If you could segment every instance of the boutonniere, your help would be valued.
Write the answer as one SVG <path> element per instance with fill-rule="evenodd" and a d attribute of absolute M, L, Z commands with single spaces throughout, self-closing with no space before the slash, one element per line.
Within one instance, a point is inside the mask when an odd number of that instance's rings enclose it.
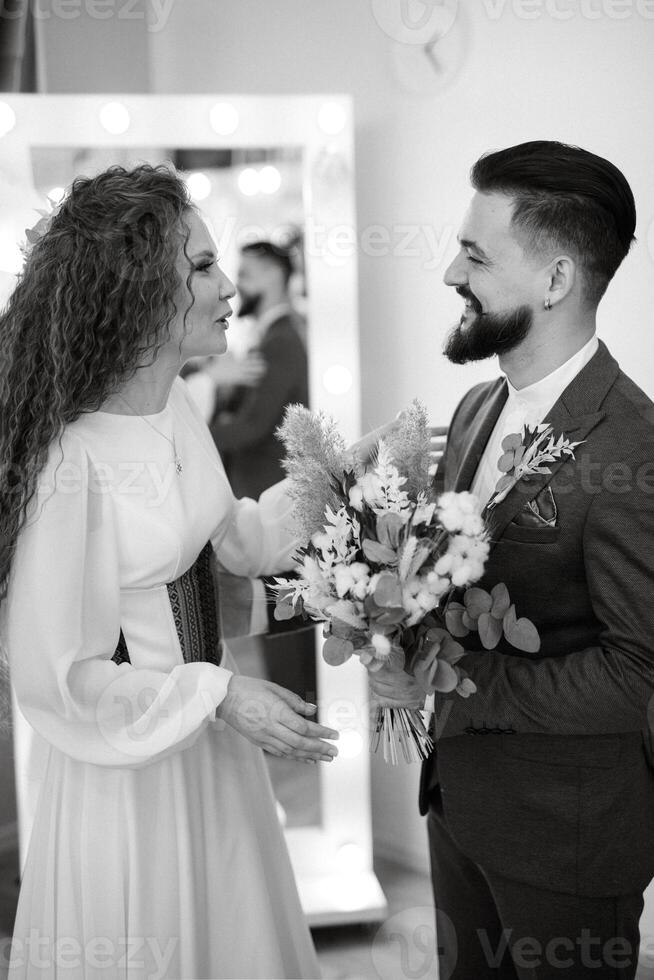
<path fill-rule="evenodd" d="M 498 462 L 498 468 L 502 474 L 486 506 L 486 511 L 500 503 L 520 480 L 529 475 L 538 474 L 550 474 L 551 470 L 546 464 L 553 462 L 565 455 L 575 459 L 574 450 L 586 440 L 572 442 L 563 435 L 556 438 L 553 433 L 553 426 L 545 422 L 532 427 L 525 425 L 522 432 L 508 435 L 502 442 L 503 453 Z"/>

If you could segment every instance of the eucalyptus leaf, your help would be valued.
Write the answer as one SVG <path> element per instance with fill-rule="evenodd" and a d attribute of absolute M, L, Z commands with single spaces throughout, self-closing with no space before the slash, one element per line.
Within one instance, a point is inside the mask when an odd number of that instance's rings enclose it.
<path fill-rule="evenodd" d="M 343 640 L 351 640 L 355 639 L 360 631 L 351 625 L 336 617 L 331 619 L 331 632 L 334 637 Z"/>
<path fill-rule="evenodd" d="M 493 617 L 501 621 L 509 609 L 511 604 L 508 589 L 504 583 L 498 583 L 491 591 L 491 595 L 493 602 L 490 612 Z"/>
<path fill-rule="evenodd" d="M 390 566 L 396 565 L 398 560 L 395 551 L 389 547 L 371 539 L 365 539 L 362 543 L 362 549 L 366 558 L 376 564 Z"/>
<path fill-rule="evenodd" d="M 539 651 L 541 643 L 537 628 L 529 619 L 524 617 L 517 620 L 508 630 L 505 628 L 506 637 L 510 644 L 523 652 L 535 653 Z"/>
<path fill-rule="evenodd" d="M 517 450 L 522 444 L 522 436 L 519 434 L 510 434 L 504 438 L 501 444 L 501 448 L 506 452 Z"/>
<path fill-rule="evenodd" d="M 325 642 L 322 649 L 323 658 L 330 666 L 339 666 L 349 660 L 354 651 L 354 645 L 348 640 L 344 639 L 340 639 L 332 635 Z"/>
<path fill-rule="evenodd" d="M 439 659 L 436 663 L 436 670 L 434 674 L 433 685 L 433 690 L 443 693 L 448 693 L 455 690 L 459 682 L 459 677 L 457 671 L 447 662 Z"/>
<path fill-rule="evenodd" d="M 478 624 L 478 631 L 481 642 L 485 649 L 490 650 L 495 649 L 502 636 L 503 630 L 501 621 L 493 617 L 491 613 L 484 613 L 479 617 Z"/>
<path fill-rule="evenodd" d="M 376 526 L 378 540 L 380 544 L 393 549 L 398 547 L 400 534 L 405 525 L 403 519 L 397 514 L 392 512 L 380 515 L 377 519 Z"/>
<path fill-rule="evenodd" d="M 482 613 L 490 612 L 493 602 L 491 596 L 488 592 L 478 587 L 473 587 L 466 590 L 463 598 L 466 611 L 471 618 L 477 620 Z"/>
<path fill-rule="evenodd" d="M 375 620 L 375 624 L 386 625 L 398 625 L 404 620 L 407 614 L 403 607 L 391 607 L 379 615 Z"/>
<path fill-rule="evenodd" d="M 462 615 L 462 623 L 468 630 L 473 631 L 477 629 L 477 619 L 470 616 L 468 612 L 464 611 Z"/>
<path fill-rule="evenodd" d="M 508 632 L 514 627 L 517 620 L 515 605 L 512 604 L 503 617 L 503 628 L 508 639 Z"/>
<path fill-rule="evenodd" d="M 284 621 L 292 619 L 296 616 L 296 611 L 293 602 L 288 600 L 282 600 L 284 601 L 278 602 L 274 610 L 274 619 L 278 621 Z"/>
<path fill-rule="evenodd" d="M 401 606 L 402 602 L 402 589 L 397 575 L 390 572 L 386 572 L 381 574 L 374 592 L 375 603 L 379 606 L 384 608 L 388 608 Z"/>
<path fill-rule="evenodd" d="M 445 620 L 448 631 L 454 636 L 459 637 L 464 637 L 468 635 L 470 631 L 463 623 L 462 618 L 466 610 L 464 606 L 455 602 L 451 602 L 448 607 L 445 616 Z"/>
<path fill-rule="evenodd" d="M 437 656 L 432 647 L 431 649 L 423 652 L 413 665 L 413 676 L 423 691 L 428 694 L 433 692 L 435 679 L 438 663 Z"/>

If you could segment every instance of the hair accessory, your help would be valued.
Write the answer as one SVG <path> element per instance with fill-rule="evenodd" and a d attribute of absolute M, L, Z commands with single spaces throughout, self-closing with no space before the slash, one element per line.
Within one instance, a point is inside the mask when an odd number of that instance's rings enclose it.
<path fill-rule="evenodd" d="M 34 246 L 38 240 L 44 236 L 49 229 L 52 221 L 59 209 L 61 202 L 58 203 L 48 196 L 47 201 L 49 205 L 49 210 L 35 209 L 40 216 L 39 220 L 29 229 L 25 229 L 26 240 L 19 245 L 19 247 L 26 261 Z"/>

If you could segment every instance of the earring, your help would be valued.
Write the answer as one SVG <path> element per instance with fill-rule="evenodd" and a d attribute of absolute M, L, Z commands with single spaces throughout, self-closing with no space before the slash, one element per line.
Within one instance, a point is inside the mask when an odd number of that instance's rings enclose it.
<path fill-rule="evenodd" d="M 548 297 L 544 302 L 544 309 L 549 311 L 550 309 L 551 311 L 551 299 Z"/>

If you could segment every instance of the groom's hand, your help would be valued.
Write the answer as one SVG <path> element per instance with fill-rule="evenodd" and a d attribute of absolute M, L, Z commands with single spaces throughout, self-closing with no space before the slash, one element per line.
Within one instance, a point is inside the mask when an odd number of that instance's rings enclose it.
<path fill-rule="evenodd" d="M 400 411 L 395 419 L 371 431 L 363 436 L 349 447 L 346 454 L 352 464 L 356 462 L 367 464 L 380 439 L 384 438 L 396 431 L 400 424 L 404 413 Z"/>
<path fill-rule="evenodd" d="M 404 671 L 392 670 L 384 666 L 380 669 L 369 673 L 370 684 L 376 704 L 386 707 L 400 707 L 423 708 L 425 700 L 425 692 L 411 676 Z"/>

